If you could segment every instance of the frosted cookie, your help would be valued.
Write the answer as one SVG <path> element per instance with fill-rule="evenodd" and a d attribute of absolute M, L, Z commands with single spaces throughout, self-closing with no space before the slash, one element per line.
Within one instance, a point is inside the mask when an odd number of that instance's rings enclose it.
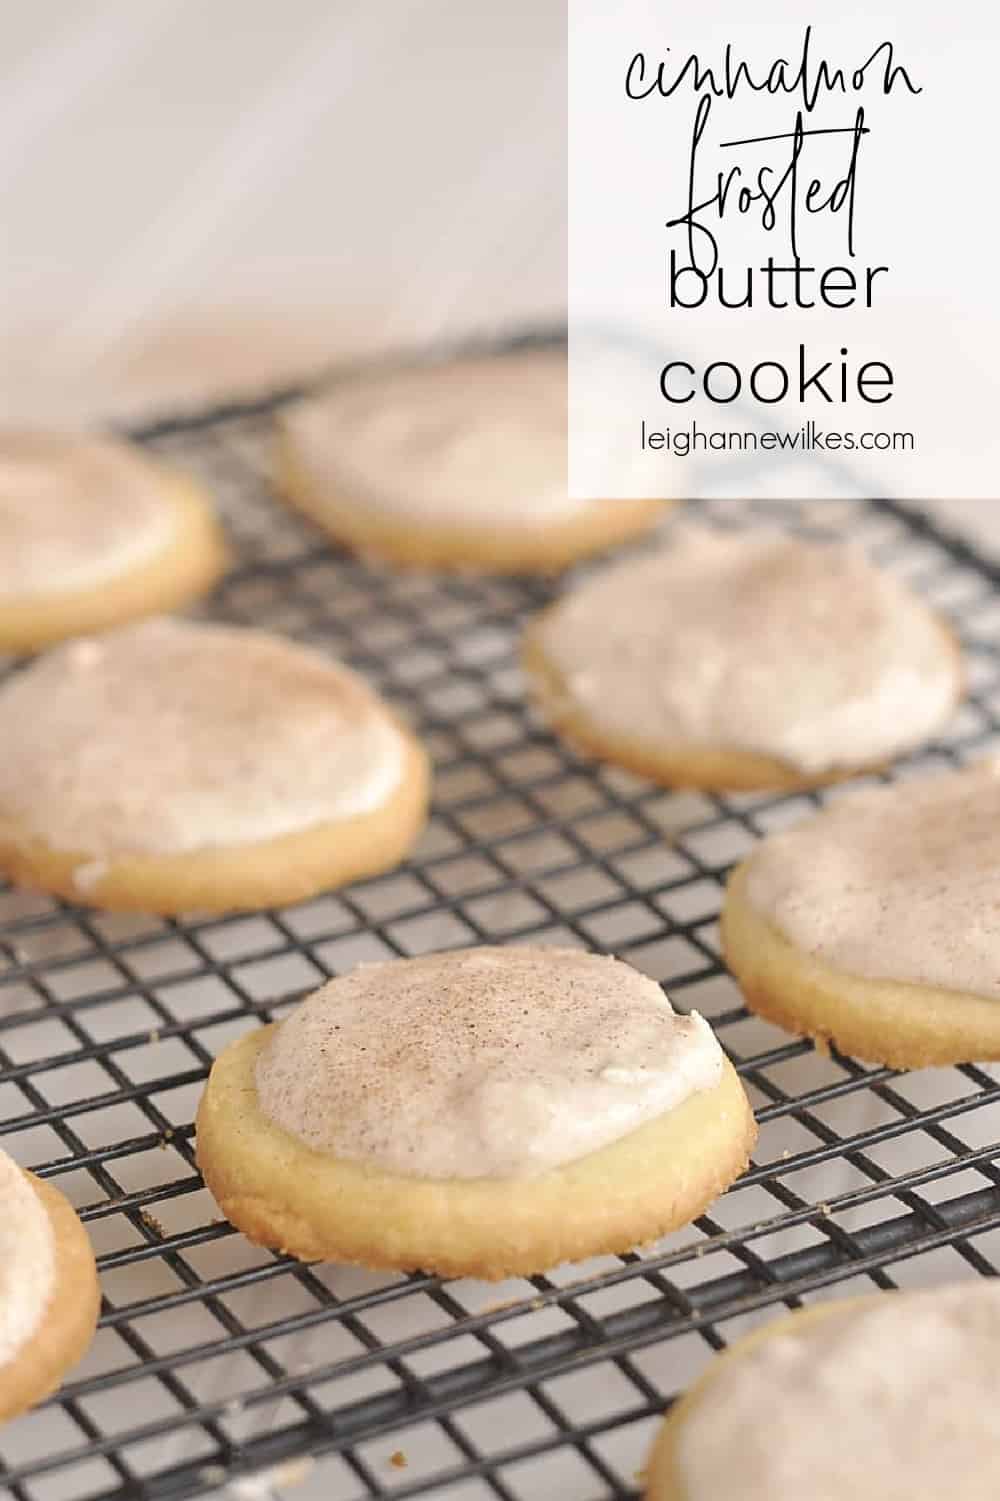
<path fill-rule="evenodd" d="M 536 351 L 404 368 L 340 383 L 289 408 L 280 419 L 280 483 L 289 499 L 345 546 L 401 564 L 505 572 L 554 570 L 649 529 L 664 512 L 663 500 L 586 501 L 570 499 L 567 489 L 567 367 L 564 353 Z"/>
<path fill-rule="evenodd" d="M 743 1087 L 703 1019 L 676 1015 L 657 984 L 615 959 L 550 948 L 486 947 L 360 967 L 322 987 L 278 1025 L 257 1030 L 229 1046 L 214 1064 L 197 1116 L 197 1161 L 225 1216 L 251 1239 L 297 1256 L 494 1279 L 535 1273 L 565 1260 L 624 1250 L 691 1221 L 743 1170 L 757 1132 Z"/>
<path fill-rule="evenodd" d="M 1000 1284 L 981 1280 L 914 1293 L 881 1295 L 825 1304 L 779 1319 L 741 1340 L 711 1364 L 706 1373 L 670 1411 L 653 1450 L 647 1472 L 647 1501 L 870 1501 L 937 1501 L 949 1495 L 965 1501 L 994 1501 L 1000 1469 L 1000 1429 L 996 1413 L 997 1368 L 1000 1363 Z"/>
<path fill-rule="evenodd" d="M 721 920 L 724 957 L 754 1011 L 790 1030 L 835 1043 L 845 1053 L 900 1068 L 1000 1058 L 1000 771 L 1000 763 L 984 762 L 964 771 L 910 780 L 846 795 L 800 826 L 766 838 L 730 876 Z"/>
<path fill-rule="evenodd" d="M 264 632 L 160 618 L 61 646 L 0 686 L 0 867 L 19 881 L 89 904 L 166 913 L 265 906 L 297 901 L 327 887 L 384 871 L 405 856 L 424 825 L 429 769 L 424 751 L 359 677 L 319 654 Z"/>
<path fill-rule="evenodd" d="M 100 1301 L 94 1256 L 86 1232 L 72 1207 L 57 1189 L 23 1170 L 0 1151 L 0 1421 L 18 1415 L 53 1391 L 84 1353 L 94 1333 Z"/>
<path fill-rule="evenodd" d="M 173 609 L 208 590 L 221 572 L 226 559 L 219 529 L 204 498 L 192 483 L 169 472 L 126 443 L 92 436 L 0 431 L 0 650 L 30 651 L 68 636 L 104 629 L 135 617 Z"/>
<path fill-rule="evenodd" d="M 557 729 L 586 751 L 672 786 L 724 789 L 790 788 L 826 782 L 881 763 L 925 740 L 945 722 L 963 688 L 958 650 L 948 629 L 895 579 L 875 569 L 859 551 L 840 545 L 818 546 L 771 533 L 718 533 L 685 528 L 673 547 L 612 566 L 571 591 L 530 625 L 524 645 L 524 662 L 544 710 Z"/>

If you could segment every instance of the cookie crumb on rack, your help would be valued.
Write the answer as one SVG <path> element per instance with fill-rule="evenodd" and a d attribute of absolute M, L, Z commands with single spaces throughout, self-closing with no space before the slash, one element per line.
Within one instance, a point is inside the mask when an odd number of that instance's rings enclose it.
<path fill-rule="evenodd" d="M 146 1210 L 139 1210 L 139 1217 L 144 1224 L 155 1234 L 162 1239 L 166 1237 L 166 1232 L 162 1223 L 153 1214 Z"/>

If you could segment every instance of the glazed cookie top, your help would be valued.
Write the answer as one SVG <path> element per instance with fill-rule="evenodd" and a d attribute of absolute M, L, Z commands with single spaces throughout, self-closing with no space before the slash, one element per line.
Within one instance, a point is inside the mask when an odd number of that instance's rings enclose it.
<path fill-rule="evenodd" d="M 1000 1444 L 996 1413 L 996 1375 L 1000 1354 L 1000 1285 L 983 1280 L 914 1294 L 891 1294 L 769 1338 L 727 1364 L 696 1399 L 678 1429 L 677 1460 L 686 1501 L 844 1501 L 903 1501 L 952 1495 L 967 1501 L 987 1501 L 995 1495 Z"/>
<path fill-rule="evenodd" d="M 840 971 L 872 979 L 906 982 L 1000 998 L 1000 935 L 994 915 L 1000 910 L 1000 761 L 989 760 L 955 773 L 912 779 L 839 797 L 816 817 L 795 828 L 768 837 L 755 851 L 747 863 L 746 894 L 750 905 L 794 945 Z"/>
<path fill-rule="evenodd" d="M 174 520 L 158 470 L 125 444 L 102 438 L 44 433 L 0 432 L 0 599 L 96 587 L 152 557 L 170 542 Z"/>
<path fill-rule="evenodd" d="M 52 1292 L 55 1270 L 55 1247 L 49 1218 L 42 1203 L 25 1174 L 12 1159 L 0 1151 L 0 1318 L 0 1367 L 12 1360 L 37 1330 Z"/>
<path fill-rule="evenodd" d="M 520 354 L 462 359 L 391 371 L 336 386 L 291 408 L 285 420 L 299 464 L 319 490 L 404 522 L 495 528 L 536 525 L 570 519 L 593 503 L 570 499 L 567 489 L 567 367 L 565 355 L 549 350 Z"/>
<path fill-rule="evenodd" d="M 596 726 L 643 745 L 738 750 L 769 755 L 807 773 L 878 761 L 922 739 L 945 719 L 958 693 L 960 672 L 954 644 L 935 617 L 895 579 L 874 568 L 860 552 L 842 545 L 816 545 L 769 533 L 722 533 L 684 529 L 671 549 L 613 566 L 573 590 L 541 619 L 536 640 L 546 660 L 559 673 L 566 698 Z"/>
<path fill-rule="evenodd" d="M 307 998 L 267 1039 L 258 1057 L 256 1079 L 260 1108 L 271 1121 L 313 1148 L 406 1176 L 452 1179 L 530 1177 L 573 1161 L 615 1141 L 722 1079 L 723 1055 L 708 1025 L 700 1016 L 678 1017 L 656 983 L 615 959 L 550 948 L 484 947 L 358 967 Z"/>
<path fill-rule="evenodd" d="M 157 618 L 59 647 L 0 687 L 0 818 L 62 850 L 102 857 L 127 854 L 165 855 L 266 840 L 371 811 L 390 797 L 403 775 L 405 747 L 402 733 L 377 697 L 356 674 L 312 651 L 258 631 Z"/>

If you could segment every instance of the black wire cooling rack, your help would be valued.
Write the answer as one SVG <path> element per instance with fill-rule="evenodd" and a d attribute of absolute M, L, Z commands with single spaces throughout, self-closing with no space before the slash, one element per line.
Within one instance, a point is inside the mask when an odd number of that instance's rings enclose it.
<path fill-rule="evenodd" d="M 812 797 L 676 795 L 572 755 L 546 732 L 524 700 L 514 652 L 519 628 L 555 587 L 541 582 L 398 575 L 341 554 L 278 503 L 267 482 L 271 402 L 162 424 L 142 436 L 163 454 L 211 483 L 232 530 L 239 560 L 206 610 L 322 644 L 368 675 L 410 718 L 430 744 L 438 767 L 433 818 L 415 858 L 398 872 L 292 908 L 239 917 L 172 920 L 111 916 L 0 888 L 0 1133 L 5 1148 L 64 1190 L 79 1208 L 100 1255 L 105 1310 L 93 1350 L 57 1398 L 0 1433 L 4 1483 L 17 1501 L 173 1501 L 217 1490 L 245 1501 L 441 1495 L 450 1501 L 631 1498 L 660 1411 L 720 1346 L 755 1322 L 823 1295 L 995 1272 L 1000 1261 L 999 1072 L 976 1066 L 899 1075 L 819 1052 L 746 1014 L 718 959 L 717 913 L 726 870 L 758 836 L 809 811 Z M 220 1220 L 193 1164 L 193 1111 L 213 1055 L 244 1028 L 277 1017 L 305 991 L 359 961 L 453 945 L 530 939 L 612 951 L 667 984 L 676 1003 L 709 1016 L 752 1093 L 762 1132 L 753 1165 L 740 1183 L 689 1229 L 637 1254 L 595 1260 L 501 1286 L 301 1265 L 252 1247 Z M 809 504 L 702 499 L 693 508 L 708 521 L 846 532 L 952 616 L 968 654 L 970 695 L 946 739 L 895 772 L 966 759 L 996 743 L 1000 700 L 1000 608 L 996 572 L 965 546 L 894 503 L 853 500 Z"/>

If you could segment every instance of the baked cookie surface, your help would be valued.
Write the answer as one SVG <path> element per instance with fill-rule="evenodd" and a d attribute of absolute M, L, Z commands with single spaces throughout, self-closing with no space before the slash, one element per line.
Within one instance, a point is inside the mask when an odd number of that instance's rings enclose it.
<path fill-rule="evenodd" d="M 0 431 L 0 650 L 31 651 L 68 636 L 104 629 L 133 618 L 172 609 L 208 591 L 225 567 L 225 548 L 210 506 L 194 484 L 169 472 L 127 443 L 107 438 Z"/>
<path fill-rule="evenodd" d="M 572 590 L 530 624 L 524 640 L 523 661 L 542 708 L 557 731 L 588 752 L 669 785 L 729 790 L 806 787 L 876 766 L 923 741 L 946 722 L 962 690 L 962 665 L 950 631 L 896 579 L 875 569 L 861 553 L 841 545 L 816 545 L 769 533 L 722 533 L 683 528 L 672 546 L 609 566 Z"/>
<path fill-rule="evenodd" d="M 995 1413 L 996 1373 L 1000 1352 L 1000 1286 L 987 1280 L 910 1293 L 892 1293 L 822 1304 L 777 1320 L 741 1340 L 714 1361 L 693 1388 L 671 1408 L 652 1451 L 647 1471 L 646 1501 L 885 1501 L 937 1501 L 950 1494 L 964 1501 L 993 1501 L 1000 1464 L 1000 1436 Z"/>
<path fill-rule="evenodd" d="M 664 513 L 666 500 L 576 501 L 567 491 L 566 355 L 550 350 L 422 364 L 340 383 L 287 409 L 279 418 L 279 484 L 290 500 L 339 541 L 357 551 L 404 565 L 466 569 L 481 572 L 548 572 L 649 530 Z"/>
<path fill-rule="evenodd" d="M 0 866 L 17 880 L 93 905 L 168 913 L 276 905 L 304 898 L 323 888 L 381 872 L 401 860 L 423 828 L 430 780 L 426 752 L 358 676 L 316 652 L 250 629 L 158 619 L 64 645 L 7 680 L 0 690 L 0 736 L 8 749 L 0 765 Z"/>
<path fill-rule="evenodd" d="M 907 1068 L 1000 1058 L 1000 938 L 994 916 L 1000 908 L 1000 765 L 990 760 L 959 772 L 908 779 L 886 787 L 844 794 L 811 820 L 765 839 L 729 877 L 722 917 L 723 954 L 753 1011 L 785 1028 L 836 1044 L 842 1051 L 867 1060 Z"/>
<path fill-rule="evenodd" d="M 100 1300 L 94 1257 L 85 1229 L 65 1197 L 51 1185 L 22 1170 L 6 1154 L 0 1153 L 0 1404 L 0 1422 L 15 1416 L 39 1402 L 59 1385 L 66 1372 L 79 1361 L 94 1335 Z"/>
<path fill-rule="evenodd" d="M 656 984 L 620 962 L 572 951 L 513 947 L 457 951 L 362 967 L 316 992 L 283 1022 L 240 1038 L 216 1060 L 197 1115 L 197 1156 L 206 1181 L 226 1217 L 253 1240 L 298 1256 L 495 1279 L 540 1271 L 562 1261 L 625 1249 L 689 1222 L 743 1170 L 757 1132 L 743 1087 L 702 1018 L 677 1016 Z"/>

